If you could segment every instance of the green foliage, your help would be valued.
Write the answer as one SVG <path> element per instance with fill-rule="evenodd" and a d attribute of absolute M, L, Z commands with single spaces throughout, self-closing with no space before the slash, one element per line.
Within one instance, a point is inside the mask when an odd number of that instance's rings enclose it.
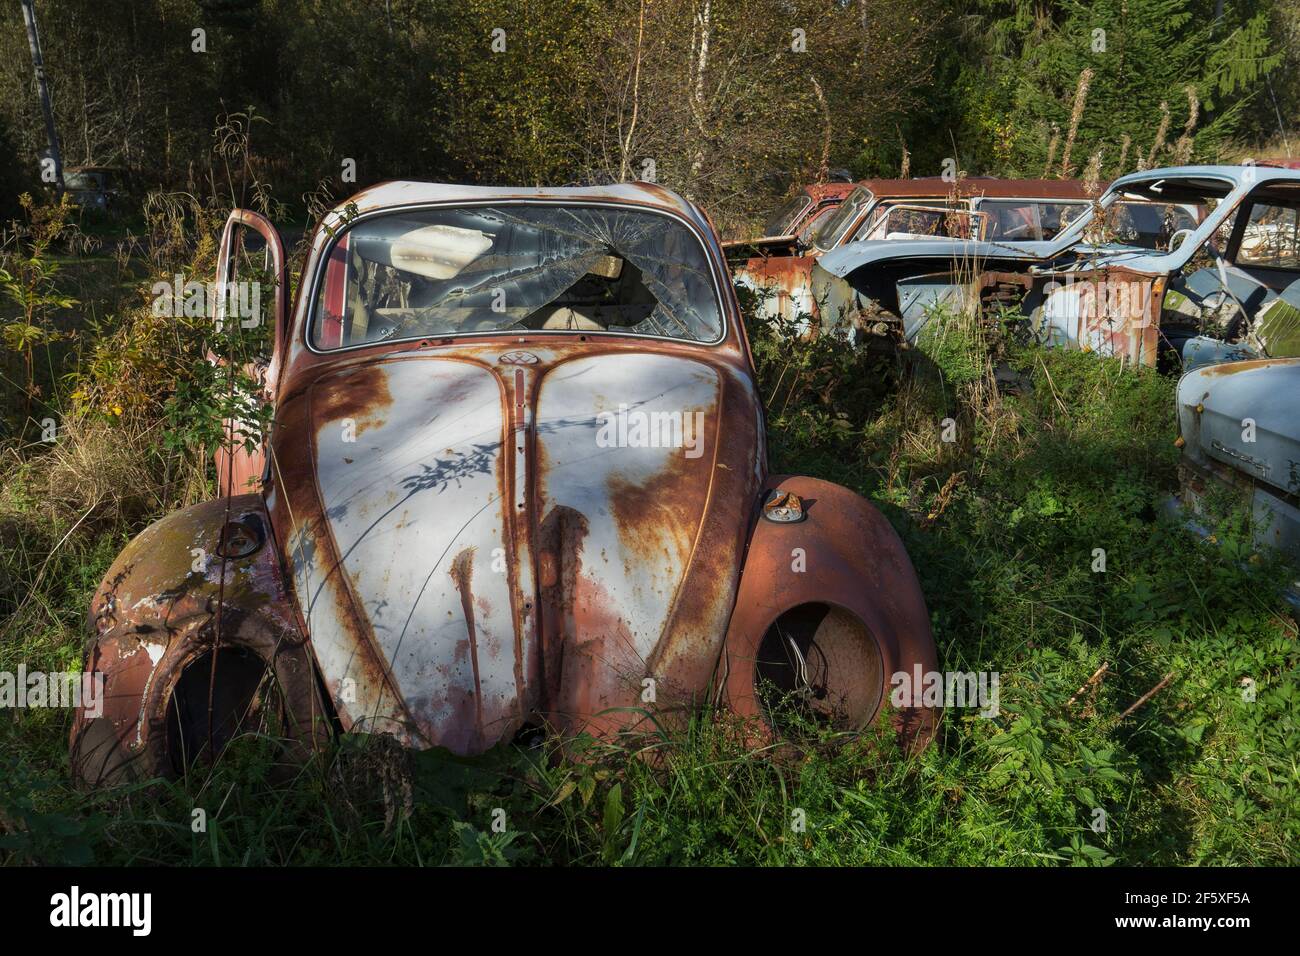
<path fill-rule="evenodd" d="M 165 447 L 177 452 L 192 448 L 242 447 L 251 451 L 259 445 L 269 430 L 274 408 L 264 400 L 259 364 L 269 357 L 268 322 L 246 329 L 238 320 L 219 324 L 206 316 L 196 321 L 177 321 L 177 333 L 185 353 L 194 357 L 187 376 L 176 382 L 174 391 L 165 402 L 163 412 L 167 427 L 164 436 Z"/>
<path fill-rule="evenodd" d="M 937 124 L 943 134 L 939 142 L 926 142 L 923 130 L 918 135 L 928 152 L 958 156 L 962 169 L 1028 177 L 1059 174 L 1081 73 L 1093 71 L 1070 158 L 1073 175 L 1078 175 L 1100 151 L 1103 176 L 1112 177 L 1141 167 L 1216 160 L 1239 138 L 1259 128 L 1275 129 L 1264 78 L 1282 63 L 1282 50 L 1269 28 L 1276 3 L 1223 4 L 1223 18 L 1215 23 L 1213 0 L 1103 0 L 1044 5 L 1005 0 L 976 0 L 959 5 L 969 17 L 961 34 L 951 38 L 955 55 L 939 104 L 947 121 Z"/>
<path fill-rule="evenodd" d="M 85 866 L 93 861 L 93 844 L 102 838 L 103 819 L 95 814 L 87 815 L 43 808 L 56 786 L 51 780 L 34 775 L 12 754 L 0 754 L 0 860 L 6 855 L 46 866 Z"/>
<path fill-rule="evenodd" d="M 1300 839 L 1296 626 L 1275 597 L 1286 570 L 1253 553 L 1237 502 L 1225 497 L 1210 540 L 1196 539 L 1163 512 L 1177 482 L 1171 381 L 1086 354 L 1036 349 L 956 315 L 941 315 L 919 348 L 899 352 L 853 347 L 838 333 L 803 343 L 748 318 L 773 468 L 842 482 L 875 502 L 902 536 L 923 584 L 943 669 L 999 673 L 1000 713 L 949 711 L 931 748 L 906 757 L 880 729 L 845 738 L 812 727 L 784 751 L 755 750 L 725 714 L 702 711 L 681 726 L 604 742 L 583 738 L 501 748 L 473 760 L 438 751 L 404 755 L 389 738 L 345 737 L 302 767 L 283 767 L 275 739 L 251 734 L 185 777 L 90 795 L 72 791 L 66 774 L 67 715 L 57 711 L 5 713 L 0 725 L 0 863 L 485 865 L 1294 864 Z M 164 115 L 143 118 L 132 155 L 172 174 L 202 156 L 224 199 L 156 195 L 144 212 L 148 240 L 108 294 L 73 294 L 75 273 L 51 246 L 19 248 L 4 280 L 20 350 L 31 356 L 76 298 L 84 313 L 67 367 L 66 437 L 40 453 L 6 451 L 0 474 L 0 667 L 77 668 L 87 600 L 116 553 L 149 520 L 203 493 L 210 451 L 224 440 L 222 421 L 243 422 L 234 440 L 249 442 L 267 426 L 256 370 L 269 327 L 217 326 L 207 314 L 156 315 L 138 282 L 210 279 L 228 191 L 271 205 L 269 187 L 329 180 L 342 156 L 357 157 L 361 181 L 396 173 L 540 181 L 587 168 L 572 134 L 600 80 L 587 26 L 617 27 L 599 5 L 565 9 L 482 3 L 453 11 L 437 3 L 211 3 L 213 58 L 192 60 L 186 46 L 196 4 L 165 0 L 155 23 L 126 38 L 106 12 L 105 56 L 147 64 L 139 81 L 166 91 Z M 1203 111 L 1191 152 L 1204 157 L 1245 126 L 1244 105 L 1272 60 L 1259 25 L 1268 5 L 1231 8 L 1213 44 L 1205 37 L 1205 3 L 1180 12 L 1161 0 L 1130 0 L 1128 5 L 975 4 L 978 26 L 936 70 L 965 167 L 1039 173 L 1047 152 L 1043 124 L 1068 122 L 1079 70 L 1095 69 L 1073 165 L 1102 146 L 1116 164 L 1115 134 L 1133 135 L 1129 164 L 1151 147 L 1162 99 L 1171 109 L 1168 156 L 1181 133 L 1184 85 L 1196 83 Z M 930 140 L 877 118 L 840 122 L 854 98 L 824 82 L 836 131 L 854 131 L 834 148 L 886 173 L 911 143 L 916 174 L 953 148 L 948 129 L 926 114 Z M 47 46 L 75 78 L 74 51 L 92 49 L 72 3 L 50 11 Z M 746 177 L 779 192 L 791 152 L 745 152 Z M 220 92 L 254 108 L 231 118 L 214 144 L 203 131 Z M 518 57 L 480 54 L 503 10 Z M 1098 17 L 1123 63 L 1095 61 L 1087 40 Z M 121 93 L 121 72 L 79 66 L 92 90 Z M 1013 372 L 1015 395 L 992 387 L 992 367 Z M 194 807 L 210 811 L 205 832 L 190 826 Z M 741 5 L 718 13 L 734 31 Z"/>
<path fill-rule="evenodd" d="M 28 224 L 14 236 L 14 248 L 0 252 L 0 290 L 11 305 L 0 326 L 0 339 L 7 348 L 23 356 L 26 374 L 25 388 L 29 397 L 35 394 L 33 359 L 35 350 L 62 337 L 52 322 L 55 310 L 71 308 L 77 301 L 60 290 L 55 280 L 61 266 L 51 258 L 51 245 L 61 238 L 67 228 L 71 210 L 65 196 L 59 204 L 37 205 L 29 194 L 23 194 L 18 201 L 28 217 Z"/>

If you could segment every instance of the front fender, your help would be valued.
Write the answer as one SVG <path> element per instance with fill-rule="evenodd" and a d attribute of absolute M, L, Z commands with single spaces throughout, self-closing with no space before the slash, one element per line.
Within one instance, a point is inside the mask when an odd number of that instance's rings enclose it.
<path fill-rule="evenodd" d="M 102 678 L 102 692 L 76 710 L 70 737 L 73 776 L 89 785 L 179 773 L 198 746 L 207 741 L 209 684 L 214 658 L 217 663 L 212 703 L 216 718 L 213 736 L 218 744 L 239 728 L 246 713 L 274 711 L 284 737 L 296 752 L 327 735 L 328 725 L 308 650 L 288 599 L 266 511 L 259 495 L 231 497 L 227 524 L 227 502 L 222 499 L 175 511 L 147 528 L 122 551 L 97 589 L 89 611 L 90 636 L 84 663 L 85 673 Z M 176 694 L 188 667 L 197 664 L 184 695 Z"/>
<path fill-rule="evenodd" d="M 897 534 L 878 510 L 848 489 L 820 480 L 798 476 L 769 478 L 768 487 L 794 493 L 802 499 L 806 517 L 797 523 L 776 523 L 760 517 L 751 534 L 723 655 L 721 687 L 728 706 L 753 726 L 760 740 L 781 736 L 780 699 L 801 698 L 811 716 L 838 729 L 861 730 L 873 723 L 887 702 L 893 674 L 936 671 L 937 660 L 927 609 L 914 569 Z M 932 736 L 939 716 L 935 708 L 912 707 L 893 710 L 890 721 L 906 746 L 924 746 Z"/>

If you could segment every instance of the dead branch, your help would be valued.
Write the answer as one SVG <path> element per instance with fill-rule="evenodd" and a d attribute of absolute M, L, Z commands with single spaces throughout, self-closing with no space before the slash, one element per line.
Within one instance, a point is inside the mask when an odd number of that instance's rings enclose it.
<path fill-rule="evenodd" d="M 1119 716 L 1115 721 L 1116 725 L 1127 717 L 1141 707 L 1169 684 L 1172 680 L 1174 676 L 1174 672 L 1168 672 L 1159 683 L 1143 695 Z"/>
<path fill-rule="evenodd" d="M 1104 662 L 1084 683 L 1067 702 L 1067 707 L 1071 706 L 1091 687 L 1101 680 L 1109 668 L 1108 662 Z"/>

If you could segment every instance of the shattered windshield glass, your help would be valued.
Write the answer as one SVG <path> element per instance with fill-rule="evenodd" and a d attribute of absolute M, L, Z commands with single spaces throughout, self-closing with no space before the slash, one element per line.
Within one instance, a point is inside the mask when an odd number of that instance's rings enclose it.
<path fill-rule="evenodd" d="M 397 212 L 364 220 L 349 229 L 329 251 L 327 266 L 318 287 L 310 340 L 317 349 L 333 349 L 387 340 L 508 331 L 618 332 L 706 342 L 719 341 L 723 327 L 713 276 L 701 240 L 681 222 L 665 214 L 609 206 L 503 204 Z"/>

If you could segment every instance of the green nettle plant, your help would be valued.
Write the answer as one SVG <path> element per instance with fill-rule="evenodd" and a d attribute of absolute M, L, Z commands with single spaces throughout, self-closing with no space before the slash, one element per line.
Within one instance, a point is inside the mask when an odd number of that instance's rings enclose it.
<path fill-rule="evenodd" d="M 64 336 L 54 327 L 53 317 L 55 310 L 72 308 L 78 301 L 59 290 L 57 283 L 59 264 L 50 258 L 51 246 L 68 231 L 72 209 L 65 195 L 58 203 L 37 204 L 29 193 L 20 196 L 20 203 L 28 219 L 27 225 L 16 225 L 12 237 L 12 247 L 0 254 L 0 286 L 9 305 L 0 328 L 0 338 L 6 348 L 22 355 L 25 374 L 26 413 L 30 411 L 31 399 L 40 391 L 34 380 L 34 354 L 36 349 Z"/>

